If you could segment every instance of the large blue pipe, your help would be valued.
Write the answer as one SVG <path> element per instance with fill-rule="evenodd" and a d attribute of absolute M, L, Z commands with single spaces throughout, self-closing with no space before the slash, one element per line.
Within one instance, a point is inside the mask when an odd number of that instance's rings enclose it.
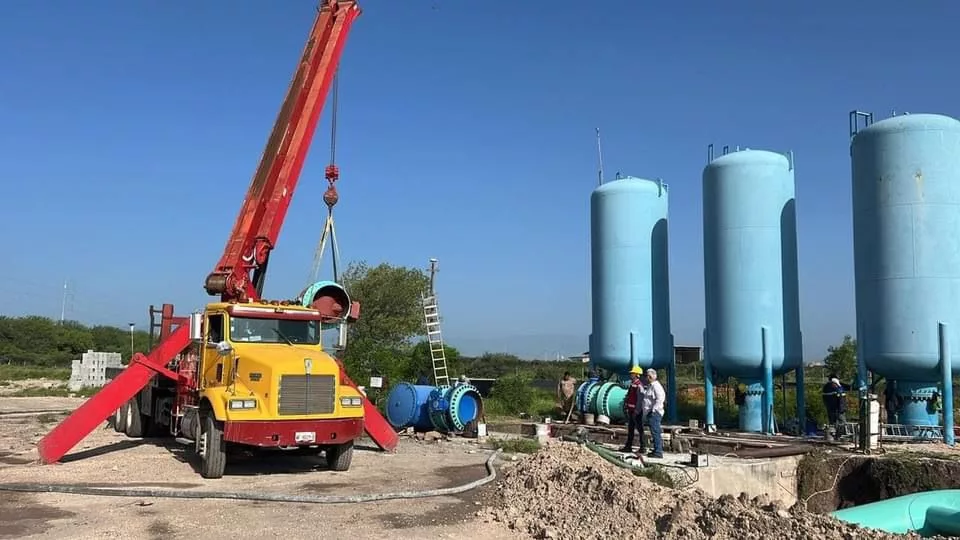
<path fill-rule="evenodd" d="M 445 433 L 462 431 L 468 423 L 482 416 L 482 399 L 477 388 L 468 384 L 457 384 L 450 386 L 415 385 L 407 382 L 401 382 L 394 386 L 387 397 L 386 412 L 387 421 L 397 430 L 412 427 L 417 431 L 428 431 L 433 430 Z"/>

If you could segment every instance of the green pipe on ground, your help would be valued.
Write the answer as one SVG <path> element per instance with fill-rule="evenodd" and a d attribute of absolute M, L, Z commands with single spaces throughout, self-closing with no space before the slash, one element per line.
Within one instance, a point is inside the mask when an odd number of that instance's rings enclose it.
<path fill-rule="evenodd" d="M 896 534 L 915 532 L 925 537 L 938 535 L 951 536 L 960 536 L 960 489 L 929 491 L 907 495 L 832 512 L 831 516 L 839 520 L 867 528 L 876 529 Z"/>

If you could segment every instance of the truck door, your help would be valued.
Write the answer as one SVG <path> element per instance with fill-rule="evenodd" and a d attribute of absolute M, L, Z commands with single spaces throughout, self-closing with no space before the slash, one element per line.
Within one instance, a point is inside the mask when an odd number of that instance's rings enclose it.
<path fill-rule="evenodd" d="M 225 339 L 225 316 L 221 313 L 211 313 L 206 316 L 204 328 L 204 344 L 201 354 L 201 380 L 202 388 L 225 385 L 225 375 L 224 356 L 218 354 L 217 345 Z"/>

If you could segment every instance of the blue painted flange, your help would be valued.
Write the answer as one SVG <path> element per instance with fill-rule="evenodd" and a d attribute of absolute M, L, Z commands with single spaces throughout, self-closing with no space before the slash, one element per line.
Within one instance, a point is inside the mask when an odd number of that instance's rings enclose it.
<path fill-rule="evenodd" d="M 449 391 L 448 396 L 449 404 L 447 418 L 448 424 L 453 426 L 454 431 L 462 431 L 467 423 L 475 419 L 479 414 L 479 392 L 476 387 L 469 384 L 462 384 L 454 387 Z M 470 405 L 469 401 L 473 401 L 472 412 Z M 469 418 L 465 418 L 460 415 L 467 416 L 472 416 Z"/>
<path fill-rule="evenodd" d="M 443 432 L 448 432 L 453 430 L 447 420 L 447 412 L 449 409 L 449 403 L 446 398 L 447 392 L 451 387 L 445 385 L 439 387 L 431 393 L 429 401 L 429 410 L 430 418 L 437 430 Z"/>

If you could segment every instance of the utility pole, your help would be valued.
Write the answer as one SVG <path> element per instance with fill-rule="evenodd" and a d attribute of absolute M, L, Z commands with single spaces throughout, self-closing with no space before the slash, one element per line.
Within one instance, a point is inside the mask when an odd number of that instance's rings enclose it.
<path fill-rule="evenodd" d="M 429 295 L 434 297 L 435 293 L 435 277 L 438 270 L 438 259 L 434 258 L 430 258 L 430 262 L 429 294 Z"/>
<path fill-rule="evenodd" d="M 130 354 L 131 361 L 134 354 L 134 333 L 135 323 L 131 322 L 127 324 L 129 324 L 130 336 L 130 350 L 131 356 Z"/>
<path fill-rule="evenodd" d="M 65 313 L 67 296 L 68 286 L 66 279 L 64 282 L 63 289 L 61 309 L 60 320 L 61 327 L 65 321 Z"/>

